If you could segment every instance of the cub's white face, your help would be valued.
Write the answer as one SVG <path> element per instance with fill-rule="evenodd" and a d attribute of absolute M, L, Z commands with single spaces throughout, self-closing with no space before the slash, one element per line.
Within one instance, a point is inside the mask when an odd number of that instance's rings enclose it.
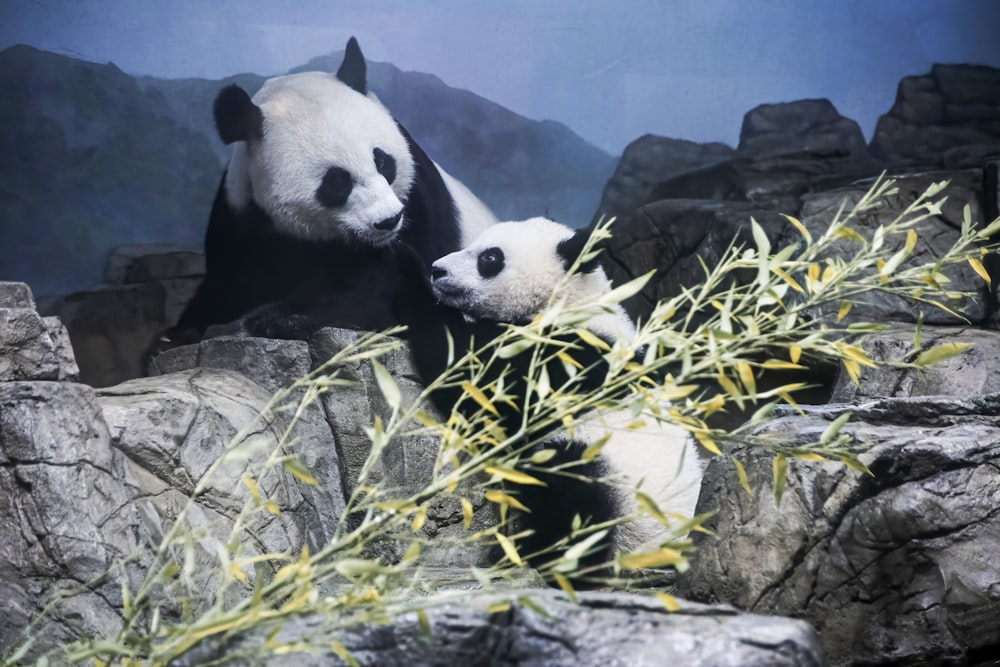
<path fill-rule="evenodd" d="M 391 116 L 373 94 L 362 95 L 330 73 L 308 72 L 269 79 L 253 98 L 263 117 L 261 137 L 237 143 L 226 177 L 228 203 L 239 209 L 254 200 L 282 231 L 304 239 L 335 240 L 371 246 L 387 246 L 406 222 L 400 218 L 414 178 L 414 164 L 406 141 Z"/>
<path fill-rule="evenodd" d="M 575 245 L 570 241 L 580 240 L 573 229 L 545 218 L 537 217 L 523 221 L 498 223 L 488 228 L 467 247 L 437 260 L 432 267 L 432 289 L 439 302 L 460 310 L 468 319 L 518 323 L 528 321 L 543 309 L 575 260 L 583 243 Z M 568 302 L 572 304 L 597 298 L 612 288 L 601 267 L 594 265 L 588 271 L 574 274 L 567 283 L 565 293 Z M 608 312 L 596 315 L 586 325 L 596 332 L 611 339 L 634 334 L 634 325 L 622 309 L 616 308 Z"/>

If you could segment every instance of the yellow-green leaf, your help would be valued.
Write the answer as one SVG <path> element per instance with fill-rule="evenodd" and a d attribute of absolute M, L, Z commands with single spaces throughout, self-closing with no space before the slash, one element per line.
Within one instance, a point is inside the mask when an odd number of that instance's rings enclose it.
<path fill-rule="evenodd" d="M 265 501 L 263 506 L 265 510 L 272 514 L 276 516 L 280 515 L 280 509 L 278 505 L 272 500 Z"/>
<path fill-rule="evenodd" d="M 838 321 L 842 320 L 846 315 L 848 315 L 852 307 L 852 302 L 844 300 L 840 304 L 837 316 Z"/>
<path fill-rule="evenodd" d="M 676 565 L 685 561 L 684 556 L 677 550 L 668 547 L 664 547 L 656 551 L 643 553 L 621 555 L 620 561 L 621 565 L 624 569 L 633 570 L 651 568 L 656 568 Z"/>
<path fill-rule="evenodd" d="M 812 244 L 812 238 L 810 233 L 798 219 L 788 215 L 783 215 L 788 222 L 792 224 L 800 234 L 801 234 L 808 244 Z"/>
<path fill-rule="evenodd" d="M 401 393 L 393 377 L 381 363 L 376 359 L 372 358 L 371 362 L 374 373 L 375 380 L 380 391 L 389 406 L 394 410 L 398 409 L 401 401 Z"/>
<path fill-rule="evenodd" d="M 753 493 L 749 483 L 747 474 L 743 465 L 739 460 L 733 458 L 732 460 L 737 472 L 738 478 L 741 486 L 748 495 L 752 497 Z"/>
<path fill-rule="evenodd" d="M 585 462 L 589 461 L 597 456 L 610 439 L 610 433 L 604 435 L 595 442 L 586 448 L 580 456 L 580 459 Z"/>
<path fill-rule="evenodd" d="M 282 464 L 283 468 L 293 475 L 297 479 L 310 486 L 317 486 L 318 482 L 311 474 L 311 473 L 296 457 L 288 457 L 282 460 Z"/>
<path fill-rule="evenodd" d="M 512 541 L 504 535 L 497 533 L 496 538 L 508 559 L 517 566 L 523 567 L 524 563 L 517 551 L 516 547 Z"/>
<path fill-rule="evenodd" d="M 919 366 L 934 364 L 961 354 L 973 346 L 971 343 L 953 342 L 948 342 L 937 345 L 920 353 L 913 363 Z"/>
<path fill-rule="evenodd" d="M 669 594 L 661 592 L 656 592 L 655 595 L 660 602 L 661 602 L 668 612 L 675 612 L 681 610 L 681 605 L 675 597 Z"/>
<path fill-rule="evenodd" d="M 606 351 L 610 351 L 610 346 L 603 340 L 587 329 L 579 328 L 575 330 L 575 332 L 579 338 L 589 345 L 596 348 Z"/>
<path fill-rule="evenodd" d="M 491 490 L 484 493 L 484 496 L 488 501 L 503 505 L 508 505 L 522 511 L 530 513 L 532 511 L 517 499 L 516 498 L 501 491 L 495 490 Z"/>
<path fill-rule="evenodd" d="M 777 453 L 772 462 L 773 483 L 774 487 L 775 501 L 776 506 L 780 506 L 781 499 L 786 488 L 787 476 L 787 459 L 783 454 Z"/>
<path fill-rule="evenodd" d="M 473 505 L 466 497 L 461 498 L 461 502 L 463 517 L 463 524 L 465 531 L 470 529 L 473 517 Z"/>
<path fill-rule="evenodd" d="M 721 456 L 722 452 L 712 438 L 704 432 L 695 432 L 693 435 L 700 444 L 708 451 L 717 456 Z"/>
<path fill-rule="evenodd" d="M 479 388 L 467 381 L 463 381 L 461 384 L 462 390 L 466 393 L 481 407 L 495 415 L 499 415 L 498 410 Z"/>
<path fill-rule="evenodd" d="M 556 572 L 553 577 L 559 586 L 567 595 L 574 604 L 578 603 L 575 591 L 566 576 L 560 573 Z"/>
<path fill-rule="evenodd" d="M 259 489 L 257 485 L 252 478 L 244 474 L 241 479 L 244 484 L 248 489 L 253 499 L 256 503 L 260 503 L 260 496 Z"/>
<path fill-rule="evenodd" d="M 798 345 L 793 344 L 788 347 L 790 361 L 794 364 L 798 364 L 801 356 L 802 348 Z"/>
<path fill-rule="evenodd" d="M 495 465 L 486 465 L 483 470 L 488 474 L 495 475 L 507 481 L 518 484 L 527 485 L 535 485 L 546 486 L 546 484 L 540 480 L 525 473 L 508 468 Z"/>
<path fill-rule="evenodd" d="M 558 452 L 554 449 L 542 449 L 532 454 L 530 458 L 531 462 L 537 464 L 544 464 L 553 458 Z"/>
<path fill-rule="evenodd" d="M 416 612 L 418 619 L 418 624 L 422 634 L 426 637 L 431 637 L 431 626 L 427 616 L 423 609 L 417 609 Z"/>
<path fill-rule="evenodd" d="M 415 515 L 411 524 L 411 530 L 415 533 L 421 530 L 426 522 L 427 514 L 427 508 L 426 505 L 420 507 L 415 514 Z"/>
<path fill-rule="evenodd" d="M 991 284 L 991 279 L 989 274 L 981 262 L 975 258 L 969 258 L 968 261 L 970 265 L 977 274 L 989 285 Z"/>
<path fill-rule="evenodd" d="M 332 652 L 349 666 L 347 667 L 360 667 L 360 663 L 356 660 L 346 647 L 340 641 L 334 641 L 329 645 Z"/>

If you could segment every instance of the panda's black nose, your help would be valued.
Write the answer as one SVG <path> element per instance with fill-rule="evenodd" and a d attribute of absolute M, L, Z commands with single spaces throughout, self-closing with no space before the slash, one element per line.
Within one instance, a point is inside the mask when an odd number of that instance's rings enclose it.
<path fill-rule="evenodd" d="M 374 224 L 375 228 L 381 231 L 389 231 L 395 228 L 398 224 L 402 215 L 402 211 L 394 216 L 385 219 L 379 222 Z"/>
<path fill-rule="evenodd" d="M 446 269 L 438 267 L 436 265 L 431 267 L 431 273 L 432 279 L 436 280 L 445 277 L 448 273 Z"/>

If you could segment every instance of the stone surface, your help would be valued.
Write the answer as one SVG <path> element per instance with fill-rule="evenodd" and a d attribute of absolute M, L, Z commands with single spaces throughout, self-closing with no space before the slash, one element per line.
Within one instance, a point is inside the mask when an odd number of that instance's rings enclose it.
<path fill-rule="evenodd" d="M 941 167 L 944 152 L 959 146 L 1000 143 L 1000 70 L 986 66 L 964 65 L 934 65 L 928 75 L 904 77 L 899 84 L 895 102 L 889 112 L 879 118 L 870 146 L 872 153 L 885 162 L 897 164 L 919 164 Z"/>
<path fill-rule="evenodd" d="M 425 636 L 415 613 L 402 614 L 383 625 L 363 625 L 342 630 L 319 618 L 305 618 L 285 625 L 275 639 L 288 643 L 302 638 L 324 647 L 334 640 L 342 642 L 360 666 L 385 667 L 461 666 L 466 667 L 650 667 L 664 665 L 711 665 L 715 667 L 740 667 L 751 665 L 819 667 L 823 662 L 816 635 L 806 622 L 785 618 L 744 614 L 727 607 L 682 603 L 681 610 L 669 614 L 656 599 L 625 594 L 578 593 L 579 605 L 569 601 L 563 592 L 528 590 L 489 595 L 463 596 L 444 606 L 428 605 L 425 611 L 431 632 Z M 191 667 L 212 660 L 229 667 L 257 664 L 239 654 L 263 642 L 259 635 L 237 637 L 224 645 L 201 646 L 176 664 Z M 345 664 L 328 649 L 321 648 L 315 653 L 300 652 L 266 659 L 262 664 L 319 667 Z M 488 605 L 510 600 L 508 610 L 488 612 Z"/>
<path fill-rule="evenodd" d="M 935 364 L 923 371 L 906 368 L 895 368 L 884 364 L 896 362 L 912 362 L 918 353 L 914 352 L 914 328 L 896 326 L 888 330 L 864 336 L 856 343 L 880 368 L 862 366 L 858 384 L 854 384 L 845 373 L 839 376 L 833 391 L 833 402 L 865 401 L 872 398 L 940 395 L 959 398 L 970 398 L 981 395 L 1000 392 L 1000 332 L 961 327 L 923 327 L 920 348 L 925 351 L 941 344 L 954 343 L 968 343 L 974 346 L 959 355 Z"/>
<path fill-rule="evenodd" d="M 719 511 L 705 524 L 716 536 L 694 535 L 699 551 L 690 570 L 677 581 L 679 594 L 701 601 L 722 601 L 758 613 L 793 614 L 811 621 L 819 633 L 829 665 L 901 664 L 914 665 L 964 664 L 1000 654 L 1000 565 L 996 557 L 1000 550 L 1000 393 L 971 399 L 915 398 L 882 400 L 855 407 L 852 418 L 842 430 L 868 449 L 861 457 L 875 475 L 869 478 L 838 464 L 792 461 L 780 511 L 773 500 L 771 456 L 763 449 L 737 451 L 745 466 L 754 495 L 749 496 L 740 488 L 734 466 L 725 459 L 713 459 L 707 468 L 698 511 Z M 759 432 L 784 443 L 805 442 L 817 438 L 844 406 L 815 408 L 805 416 L 786 416 L 764 424 Z"/>
<path fill-rule="evenodd" d="M 21 307 L 0 307 L 0 381 L 37 380 L 76 380 L 79 373 L 65 329 L 57 317 L 42 318 L 33 308 Z"/>
<path fill-rule="evenodd" d="M 733 156 L 733 149 L 721 143 L 699 143 L 650 135 L 645 135 L 627 146 L 619 162 L 615 172 L 606 185 L 598 209 L 593 218 L 593 222 L 606 218 L 615 217 L 621 222 L 628 219 L 639 206 L 646 202 L 650 189 L 657 183 L 672 176 L 705 166 Z"/>
<path fill-rule="evenodd" d="M 31 289 L 26 283 L 20 282 L 0 281 L 0 308 L 16 308 L 35 309 L 36 307 Z"/>
<path fill-rule="evenodd" d="M 97 579 L 120 558 L 135 552 L 138 519 L 131 495 L 124 482 L 123 457 L 114 450 L 92 388 L 74 383 L 40 382 L 0 382 L 0 498 L 0 615 L 0 653 L 13 646 L 26 626 L 55 595 L 66 596 L 35 631 L 43 648 L 94 633 L 113 635 L 120 625 L 121 586 L 115 581 L 102 583 Z M 91 592 L 80 585 L 93 580 L 98 582 Z"/>
<path fill-rule="evenodd" d="M 186 277 L 199 277 L 205 274 L 205 257 L 203 253 L 193 251 L 184 247 L 167 244 L 134 244 L 114 247 L 110 252 L 105 269 L 105 282 L 114 285 L 149 282 L 153 281 Z"/>
<path fill-rule="evenodd" d="M 239 373 L 259 385 L 269 396 L 289 386 L 310 373 L 312 360 L 307 342 L 244 337 L 225 337 L 205 340 L 197 344 L 174 348 L 159 355 L 151 361 L 150 376 L 170 374 L 197 368 L 227 370 Z M 309 546 L 315 550 L 329 540 L 344 510 L 344 495 L 341 482 L 340 462 L 334 438 L 321 403 L 314 402 L 304 408 L 289 436 L 297 442 L 295 449 L 304 465 L 318 482 L 317 486 L 302 486 L 299 490 L 310 509 L 305 514 Z M 298 390 L 288 396 L 285 404 L 296 404 L 303 398 L 304 390 Z"/>
<path fill-rule="evenodd" d="M 947 198 L 940 215 L 929 218 L 917 226 L 918 243 L 906 263 L 932 263 L 958 240 L 965 205 L 969 206 L 972 220 L 981 224 L 984 218 L 979 195 L 982 185 L 982 174 L 979 169 L 950 172 L 933 172 L 896 177 L 897 194 L 886 196 L 878 208 L 861 214 L 851 226 L 869 242 L 878 226 L 889 223 L 933 183 L 949 179 L 950 185 L 933 200 Z M 963 321 L 936 307 L 909 302 L 894 296 L 871 292 L 855 302 L 847 321 L 893 321 L 916 322 L 919 314 L 924 313 L 924 321 L 930 324 L 957 324 Z M 818 193 L 805 195 L 800 220 L 814 237 L 824 233 L 842 205 L 846 213 L 861 199 L 871 186 L 871 182 L 863 181 L 852 185 Z M 948 289 L 960 292 L 969 292 L 970 296 L 946 302 L 948 306 L 975 323 L 985 322 L 988 312 L 986 301 L 983 297 L 986 287 L 984 281 L 966 264 L 947 266 L 942 271 L 952 280 L 947 285 Z M 902 248 L 905 238 L 886 240 L 887 246 L 894 249 Z M 857 246 L 845 242 L 837 254 L 853 253 Z"/>
<path fill-rule="evenodd" d="M 761 105 L 744 114 L 737 154 L 759 157 L 800 153 L 847 155 L 867 159 L 868 153 L 864 137 L 857 123 L 841 115 L 828 99 L 805 99 L 785 103 Z"/>
<path fill-rule="evenodd" d="M 247 453 L 222 462 L 196 500 L 197 513 L 192 514 L 191 525 L 226 540 L 231 524 L 251 496 L 241 479 L 246 474 L 256 481 L 262 497 L 274 501 L 282 511 L 280 517 L 264 511 L 257 512 L 240 538 L 253 553 L 297 553 L 304 542 L 303 516 L 307 511 L 298 483 L 279 466 L 266 472 L 262 467 L 277 445 L 285 420 L 265 411 L 270 394 L 235 372 L 211 369 L 197 369 L 155 378 L 141 378 L 101 390 L 98 399 L 111 435 L 112 445 L 126 456 L 127 482 L 136 489 L 136 499 L 154 541 L 168 529 L 176 513 L 224 451 L 243 443 Z M 295 452 L 290 445 L 284 451 Z M 256 419 L 263 412 L 263 421 Z"/>
<path fill-rule="evenodd" d="M 715 265 L 735 236 L 751 243 L 749 221 L 752 216 L 762 225 L 775 245 L 788 225 L 783 218 L 773 211 L 760 208 L 750 203 L 676 199 L 659 201 L 642 206 L 625 225 L 615 227 L 613 236 L 606 244 L 603 262 L 612 283 L 621 284 L 653 269 L 658 271 L 641 292 L 624 303 L 625 308 L 634 319 L 647 317 L 658 300 L 678 295 L 683 287 L 700 283 L 704 275 L 699 258 L 709 266 Z"/>

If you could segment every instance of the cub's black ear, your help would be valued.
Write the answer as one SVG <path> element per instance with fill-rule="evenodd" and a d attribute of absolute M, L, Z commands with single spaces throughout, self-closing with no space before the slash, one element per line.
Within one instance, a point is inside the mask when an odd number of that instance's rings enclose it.
<path fill-rule="evenodd" d="M 234 84 L 221 89 L 214 103 L 213 114 L 216 127 L 222 141 L 227 145 L 237 141 L 247 141 L 261 138 L 263 129 L 263 115 L 259 107 L 254 104 L 249 96 L 242 88 Z"/>
<path fill-rule="evenodd" d="M 589 238 L 592 230 L 588 227 L 576 230 L 573 236 L 557 244 L 557 253 L 563 263 L 565 269 L 569 270 L 575 261 L 580 257 Z M 578 273 L 590 273 L 600 267 L 599 258 L 595 257 L 579 265 Z M 591 250 L 598 250 L 602 248 L 602 242 L 597 242 L 592 246 Z"/>
<path fill-rule="evenodd" d="M 336 74 L 337 78 L 350 87 L 363 95 L 367 94 L 366 77 L 366 63 L 356 38 L 352 36 L 348 42 L 345 51 L 344 59 Z"/>

